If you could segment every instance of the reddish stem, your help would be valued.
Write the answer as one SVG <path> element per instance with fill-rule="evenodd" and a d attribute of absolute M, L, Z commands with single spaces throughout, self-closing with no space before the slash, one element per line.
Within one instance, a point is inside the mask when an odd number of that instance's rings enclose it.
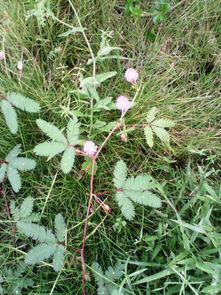
<path fill-rule="evenodd" d="M 86 219 L 84 227 L 82 244 L 81 251 L 81 258 L 82 270 L 83 290 L 83 295 L 86 295 L 86 291 L 85 287 L 86 281 L 86 269 L 84 253 L 85 249 L 85 243 L 87 234 L 88 226 L 90 211 L 92 203 L 93 198 L 94 178 L 94 169 L 96 160 L 98 157 L 98 156 L 102 150 L 106 143 L 112 135 L 121 125 L 121 123 L 119 122 L 117 122 L 114 128 L 110 131 L 108 135 L 105 139 L 103 143 L 102 143 L 95 156 L 93 157 L 92 162 L 92 173 L 90 179 L 90 195 L 88 203 L 87 211 L 86 215 Z"/>
<path fill-rule="evenodd" d="M 102 195 L 104 195 L 114 193 L 121 191 L 124 191 L 122 190 L 124 189 L 120 188 L 118 189 L 107 191 L 95 193 L 97 196 Z"/>
<path fill-rule="evenodd" d="M 0 160 L 0 165 L 5 163 L 6 164 L 10 164 L 5 160 Z"/>
<path fill-rule="evenodd" d="M 0 98 L 5 99 L 7 99 L 5 95 L 1 93 L 0 94 Z"/>

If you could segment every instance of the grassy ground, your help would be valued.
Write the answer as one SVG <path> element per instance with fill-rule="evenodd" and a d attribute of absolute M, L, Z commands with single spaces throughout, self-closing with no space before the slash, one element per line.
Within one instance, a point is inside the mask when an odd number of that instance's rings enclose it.
<path fill-rule="evenodd" d="M 153 26 L 150 16 L 138 20 L 124 14 L 124 1 L 82 0 L 73 2 L 95 53 L 99 48 L 101 31 L 113 31 L 111 43 L 124 49 L 123 55 L 134 60 L 118 61 L 106 61 L 97 65 L 97 72 L 117 70 L 119 74 L 105 84 L 101 91 L 103 97 L 124 94 L 132 96 L 134 91 L 124 79 L 122 74 L 128 66 L 137 67 L 143 80 L 143 90 L 138 99 L 137 104 L 127 115 L 127 123 L 142 123 L 150 107 L 159 107 L 162 116 L 176 120 L 176 125 L 171 132 L 172 142 L 169 150 L 157 141 L 154 149 L 147 148 L 142 131 L 131 133 L 127 143 L 120 142 L 118 135 L 113 137 L 101 155 L 95 180 L 96 191 L 114 189 L 111 182 L 113 166 L 120 157 L 126 161 L 131 171 L 150 173 L 160 182 L 164 184 L 163 205 L 161 210 L 137 207 L 135 221 L 125 223 L 112 197 L 108 198 L 107 202 L 111 208 L 111 215 L 103 221 L 104 215 L 102 211 L 96 211 L 90 219 L 86 251 L 86 262 L 89 268 L 93 261 L 98 261 L 104 268 L 115 263 L 117 259 L 127 260 L 124 287 L 132 294 L 221 294 L 221 282 L 220 179 L 220 109 L 221 105 L 220 90 L 220 37 L 221 29 L 219 0 L 198 0 L 172 1 L 174 8 L 163 23 Z M 61 105 L 66 106 L 70 103 L 70 109 L 87 114 L 91 113 L 88 102 L 77 98 L 69 92 L 78 86 L 78 74 L 92 75 L 92 67 L 85 65 L 90 55 L 81 33 L 67 38 L 57 37 L 67 29 L 50 18 L 42 28 L 34 16 L 26 20 L 27 11 L 35 7 L 35 0 L 17 1 L 13 0 L 1 1 L 0 22 L 1 44 L 7 55 L 6 61 L 0 63 L 0 92 L 18 91 L 38 101 L 43 108 L 39 115 L 28 115 L 19 112 L 19 132 L 17 136 L 11 135 L 0 115 L 0 159 L 16 144 L 21 143 L 25 155 L 33 157 L 33 147 L 44 139 L 42 133 L 36 129 L 35 121 L 37 117 L 53 122 L 61 128 L 66 126 L 67 118 L 62 117 Z M 34 287 L 22 294 L 81 294 L 82 286 L 80 257 L 73 250 L 80 249 L 89 188 L 89 176 L 84 174 L 79 178 L 81 163 L 79 159 L 72 173 L 66 176 L 58 169 L 58 158 L 47 163 L 41 158 L 36 158 L 38 165 L 33 173 L 26 173 L 21 193 L 14 195 L 6 183 L 6 196 L 1 198 L 0 264 L 12 267 L 22 261 L 24 256 L 21 252 L 30 248 L 30 240 L 24 241 L 12 235 L 5 209 L 5 200 L 15 199 L 19 202 L 30 194 L 36 199 L 36 211 L 44 209 L 43 225 L 52 226 L 55 214 L 61 212 L 67 223 L 68 249 L 63 270 L 58 276 L 47 264 L 28 269 L 28 275 L 34 279 Z M 73 25 L 78 25 L 67 0 L 50 0 L 53 11 L 58 18 Z M 96 119 L 110 121 L 118 119 L 117 111 L 101 113 Z M 88 294 L 96 294 L 96 287 L 90 268 L 87 286 Z M 104 134 L 94 137 L 83 128 L 83 138 L 91 137 L 98 145 L 104 140 Z M 21 78 L 15 67 L 16 62 L 21 59 L 26 62 Z M 154 1 L 145 0 L 140 4 L 145 11 L 150 11 Z M 167 198 L 174 204 L 178 214 L 186 224 L 176 224 L 177 216 Z M 86 127 L 90 122 L 90 117 L 80 117 L 81 124 Z M 155 40 L 148 39 L 146 33 L 149 29 L 156 34 Z M 149 276 L 149 282 L 133 285 L 133 283 Z M 146 268 L 141 274 L 131 273 Z M 203 226 L 207 233 L 199 232 Z M 193 228 L 188 225 L 198 225 Z"/>

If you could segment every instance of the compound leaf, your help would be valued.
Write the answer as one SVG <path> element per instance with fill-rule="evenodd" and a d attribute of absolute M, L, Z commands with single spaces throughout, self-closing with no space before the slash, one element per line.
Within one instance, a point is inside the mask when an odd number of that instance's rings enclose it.
<path fill-rule="evenodd" d="M 35 113 L 40 111 L 40 107 L 38 103 L 31 99 L 26 97 L 21 94 L 13 92 L 12 92 L 7 95 L 7 99 L 16 107 L 20 109 L 28 112 Z"/>
<path fill-rule="evenodd" d="M 34 247 L 26 254 L 25 261 L 27 264 L 31 264 L 31 265 L 39 262 L 43 260 L 48 258 L 53 255 L 56 249 L 56 244 L 48 244 L 42 243 L 44 244 L 40 244 Z"/>
<path fill-rule="evenodd" d="M 36 166 L 36 162 L 34 160 L 22 157 L 18 157 L 20 158 L 15 158 L 14 160 L 10 161 L 10 165 L 11 165 L 15 168 L 21 171 L 29 171 L 35 168 Z"/>
<path fill-rule="evenodd" d="M 135 214 L 134 206 L 132 202 L 129 198 L 127 198 L 123 192 L 117 192 L 116 195 L 116 200 L 120 208 L 122 213 L 126 219 L 131 220 L 134 218 Z"/>
<path fill-rule="evenodd" d="M 21 179 L 19 174 L 17 170 L 18 169 L 13 168 L 12 166 L 8 165 L 7 168 L 7 176 L 10 183 L 13 189 L 16 193 L 21 189 Z"/>
<path fill-rule="evenodd" d="M 16 134 L 18 130 L 18 126 L 17 115 L 14 108 L 13 107 L 7 100 L 3 100 L 0 104 L 3 115 L 5 119 L 7 125 L 12 134 Z"/>
<path fill-rule="evenodd" d="M 57 214 L 55 218 L 55 228 L 56 236 L 59 242 L 64 242 L 65 238 L 65 224 L 63 216 L 61 214 Z"/>
<path fill-rule="evenodd" d="M 116 188 L 122 188 L 126 180 L 127 174 L 127 167 L 124 161 L 120 160 L 121 161 L 118 161 L 115 167 L 114 172 L 114 184 Z"/>
<path fill-rule="evenodd" d="M 53 269 L 57 272 L 61 269 L 64 262 L 64 258 L 65 248 L 63 245 L 57 245 L 56 249 L 54 253 L 53 261 L 52 266 L 53 264 Z"/>
<path fill-rule="evenodd" d="M 37 119 L 36 122 L 39 128 L 49 137 L 53 140 L 66 144 L 67 144 L 67 141 L 65 137 L 59 129 L 54 125 L 48 122 L 41 119 Z"/>
<path fill-rule="evenodd" d="M 49 158 L 50 159 L 56 155 L 63 152 L 66 148 L 67 147 L 66 144 L 59 142 L 44 142 L 42 143 L 37 145 L 34 149 L 35 154 L 41 156 L 48 156 Z"/>
<path fill-rule="evenodd" d="M 153 146 L 153 132 L 151 128 L 152 127 L 146 126 L 144 129 L 145 138 L 147 143 L 149 146 L 150 147 L 152 148 Z"/>

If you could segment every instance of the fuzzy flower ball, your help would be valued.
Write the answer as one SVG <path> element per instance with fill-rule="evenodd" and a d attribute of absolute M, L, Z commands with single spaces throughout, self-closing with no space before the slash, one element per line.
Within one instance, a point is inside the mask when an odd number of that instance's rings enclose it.
<path fill-rule="evenodd" d="M 0 51 L 0 60 L 4 60 L 5 58 L 5 52 L 1 50 Z"/>
<path fill-rule="evenodd" d="M 134 69 L 132 68 L 128 68 L 125 73 L 125 77 L 128 82 L 132 83 L 136 83 L 137 80 L 139 76 L 138 72 Z"/>
<path fill-rule="evenodd" d="M 17 69 L 20 71 L 24 70 L 23 69 L 23 62 L 22 61 L 18 61 L 17 64 Z"/>
<path fill-rule="evenodd" d="M 117 99 L 116 104 L 117 108 L 122 111 L 126 111 L 130 108 L 130 104 L 131 104 L 127 97 L 123 96 L 119 96 Z"/>
<path fill-rule="evenodd" d="M 90 156 L 94 156 L 95 155 L 97 151 L 97 147 L 93 141 L 86 141 L 83 147 L 83 149 L 84 153 Z"/>

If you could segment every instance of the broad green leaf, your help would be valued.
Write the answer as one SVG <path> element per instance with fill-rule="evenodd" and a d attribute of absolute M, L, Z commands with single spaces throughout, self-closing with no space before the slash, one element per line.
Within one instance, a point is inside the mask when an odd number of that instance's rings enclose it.
<path fill-rule="evenodd" d="M 52 230 L 46 230 L 45 227 L 41 226 L 40 226 L 37 224 L 20 221 L 17 224 L 18 229 L 25 235 L 28 237 L 30 237 L 35 240 L 44 243 L 55 243 L 56 245 L 56 239 L 54 235 L 51 231 Z"/>
<path fill-rule="evenodd" d="M 122 48 L 118 47 L 112 47 L 109 45 L 107 45 L 103 47 L 98 51 L 97 55 L 100 56 L 105 56 L 111 53 L 111 51 L 116 50 L 122 50 Z"/>
<path fill-rule="evenodd" d="M 44 142 L 42 143 L 37 145 L 34 149 L 35 154 L 39 155 L 40 156 L 48 156 L 49 158 L 50 159 L 56 155 L 63 152 L 66 149 L 67 145 L 63 143 L 57 142 Z"/>
<path fill-rule="evenodd" d="M 117 290 L 115 290 L 110 294 L 113 295 L 122 295 L 122 293 Z"/>
<path fill-rule="evenodd" d="M 169 144 L 170 140 L 170 136 L 168 132 L 164 129 L 159 127 L 153 126 L 152 127 L 152 128 L 154 132 L 159 138 L 161 141 L 167 144 Z"/>
<path fill-rule="evenodd" d="M 21 181 L 20 176 L 17 170 L 18 169 L 13 168 L 12 166 L 8 165 L 7 168 L 7 176 L 10 183 L 13 189 L 16 193 L 21 189 Z"/>
<path fill-rule="evenodd" d="M 59 242 L 64 242 L 65 238 L 65 224 L 63 216 L 61 214 L 57 214 L 55 218 L 55 228 L 56 236 Z"/>
<path fill-rule="evenodd" d="M 78 27 L 73 27 L 73 28 L 63 33 L 58 35 L 58 37 L 67 37 L 72 34 L 74 34 L 80 32 L 82 33 L 85 29 L 86 31 L 86 28 Z"/>
<path fill-rule="evenodd" d="M 156 114 L 160 111 L 155 107 L 151 109 L 148 113 L 146 117 L 147 123 L 151 123 L 156 117 Z"/>
<path fill-rule="evenodd" d="M 10 165 L 11 165 L 15 168 L 21 171 L 29 171 L 35 168 L 36 166 L 36 162 L 33 160 L 28 158 L 20 157 L 19 158 L 15 158 L 15 159 L 10 161 Z"/>
<path fill-rule="evenodd" d="M 117 261 L 115 265 L 113 266 L 115 267 L 109 266 L 108 268 L 105 272 L 105 276 L 111 280 L 113 281 L 116 280 L 120 279 L 123 275 L 123 270 L 125 265 L 119 261 Z"/>
<path fill-rule="evenodd" d="M 67 144 L 67 141 L 65 137 L 62 133 L 56 126 L 41 119 L 37 119 L 36 122 L 39 128 L 49 137 L 53 140 L 66 144 Z"/>
<path fill-rule="evenodd" d="M 57 245 L 56 249 L 54 253 L 53 261 L 52 266 L 53 264 L 53 268 L 57 273 L 61 269 L 64 262 L 64 258 L 65 248 L 63 245 Z"/>
<path fill-rule="evenodd" d="M 167 119 L 161 118 L 163 119 L 154 120 L 156 121 L 152 122 L 152 125 L 159 127 L 166 128 L 174 127 L 175 125 L 174 121 Z"/>
<path fill-rule="evenodd" d="M 112 101 L 113 98 L 112 97 L 108 97 L 106 98 L 101 100 L 97 102 L 94 106 L 94 112 L 97 112 L 102 110 L 102 109 L 106 110 L 110 110 L 110 106 L 109 105 Z"/>
<path fill-rule="evenodd" d="M 135 214 L 134 206 L 131 200 L 125 196 L 123 192 L 117 192 L 116 195 L 116 200 L 119 206 L 124 217 L 128 220 L 132 220 L 134 218 Z"/>
<path fill-rule="evenodd" d="M 0 183 L 3 182 L 6 172 L 7 168 L 7 164 L 3 163 L 2 165 L 1 163 L 0 170 Z"/>
<path fill-rule="evenodd" d="M 12 134 L 16 134 L 18 130 L 18 128 L 17 115 L 13 106 L 6 100 L 2 100 L 1 104 L 0 102 L 1 110 L 5 119 L 7 125 Z"/>
<path fill-rule="evenodd" d="M 7 99 L 16 107 L 22 110 L 33 113 L 38 112 L 40 111 L 40 107 L 38 103 L 31 99 L 26 97 L 21 94 L 12 92 L 7 95 Z"/>
<path fill-rule="evenodd" d="M 11 162 L 13 160 L 21 153 L 21 148 L 20 150 L 21 145 L 19 144 L 20 145 L 16 145 L 8 154 L 6 158 L 7 163 L 8 162 Z"/>
<path fill-rule="evenodd" d="M 149 146 L 150 147 L 152 148 L 153 146 L 153 132 L 151 128 L 152 127 L 146 126 L 144 129 L 145 138 L 147 143 Z"/>
<path fill-rule="evenodd" d="M 64 152 L 64 153 L 61 160 L 61 169 L 65 174 L 69 173 L 72 169 L 75 159 L 75 149 L 72 147 L 68 147 Z"/>
<path fill-rule="evenodd" d="M 79 130 L 79 126 L 76 120 L 73 120 L 71 119 L 68 124 L 67 127 L 67 137 L 69 144 L 73 145 L 77 145 L 79 142 L 79 136 L 80 132 Z"/>
<path fill-rule="evenodd" d="M 111 72 L 108 72 L 100 74 L 99 74 L 95 76 L 96 80 L 99 84 L 100 85 L 101 83 L 114 76 L 118 73 L 114 71 Z"/>
<path fill-rule="evenodd" d="M 27 254 L 25 258 L 25 262 L 28 264 L 32 265 L 40 262 L 45 259 L 46 259 L 53 255 L 56 249 L 56 244 L 49 244 L 51 245 L 45 244 L 39 244 L 31 249 Z"/>
<path fill-rule="evenodd" d="M 20 210 L 20 218 L 25 218 L 29 216 L 32 212 L 33 208 L 34 200 L 32 197 L 28 197 L 26 198 L 25 198 L 21 205 Z"/>
<path fill-rule="evenodd" d="M 120 160 L 121 161 L 118 161 L 115 167 L 114 172 L 114 179 L 113 179 L 115 187 L 118 188 L 122 188 L 126 180 L 127 174 L 127 167 L 124 161 Z"/>

